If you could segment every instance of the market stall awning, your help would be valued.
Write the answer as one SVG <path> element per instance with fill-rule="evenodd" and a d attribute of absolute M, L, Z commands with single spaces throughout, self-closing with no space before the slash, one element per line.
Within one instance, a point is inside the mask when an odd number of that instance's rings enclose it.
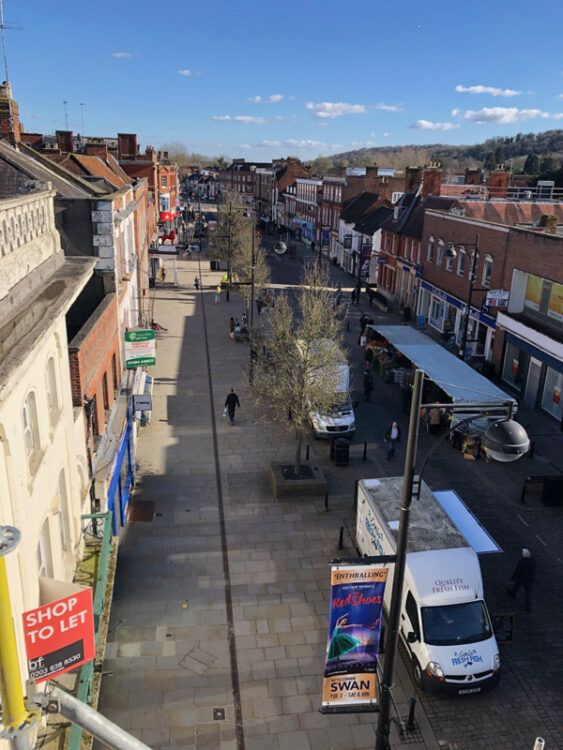
<path fill-rule="evenodd" d="M 516 404 L 516 400 L 500 389 L 465 362 L 448 351 L 430 337 L 407 325 L 395 326 L 370 325 L 366 327 L 375 331 L 408 359 L 417 368 L 424 370 L 429 379 L 433 381 L 457 403 L 493 402 L 498 401 L 505 402 L 511 400 Z"/>

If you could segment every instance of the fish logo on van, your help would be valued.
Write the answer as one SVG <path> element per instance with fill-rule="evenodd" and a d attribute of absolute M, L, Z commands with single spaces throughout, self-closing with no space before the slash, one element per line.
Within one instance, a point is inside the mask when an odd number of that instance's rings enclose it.
<path fill-rule="evenodd" d="M 457 666 L 462 665 L 467 668 L 471 667 L 474 663 L 483 663 L 483 657 L 474 649 L 469 649 L 467 650 L 454 651 L 454 655 L 452 658 L 452 665 Z"/>

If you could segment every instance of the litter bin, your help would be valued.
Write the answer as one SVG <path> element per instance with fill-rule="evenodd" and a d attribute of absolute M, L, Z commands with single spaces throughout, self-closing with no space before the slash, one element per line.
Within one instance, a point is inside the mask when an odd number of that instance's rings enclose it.
<path fill-rule="evenodd" d="M 350 441 L 345 438 L 333 438 L 331 445 L 331 459 L 336 466 L 347 466 L 349 462 L 349 453 Z"/>

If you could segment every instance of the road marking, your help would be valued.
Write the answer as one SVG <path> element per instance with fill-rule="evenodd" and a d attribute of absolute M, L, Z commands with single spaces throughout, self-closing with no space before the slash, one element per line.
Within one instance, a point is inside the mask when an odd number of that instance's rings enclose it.
<path fill-rule="evenodd" d="M 517 516 L 522 523 L 527 526 L 529 526 L 529 525 L 518 513 Z"/>
<path fill-rule="evenodd" d="M 546 547 L 548 546 L 546 542 L 538 535 L 536 533 L 536 538 Z"/>

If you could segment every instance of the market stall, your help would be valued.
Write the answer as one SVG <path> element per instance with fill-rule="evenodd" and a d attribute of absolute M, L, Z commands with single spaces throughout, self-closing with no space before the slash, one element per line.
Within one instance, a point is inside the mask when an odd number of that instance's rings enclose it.
<path fill-rule="evenodd" d="M 449 418 L 443 411 L 437 416 L 432 409 L 425 410 L 421 415 L 428 431 L 437 432 L 444 428 L 446 421 L 452 420 L 452 441 L 468 457 L 475 458 L 480 455 L 480 436 L 488 424 L 487 418 L 477 419 L 466 428 L 456 431 L 455 426 L 471 414 L 471 404 L 477 402 L 504 403 L 512 401 L 514 414 L 517 408 L 516 401 L 465 362 L 448 351 L 430 337 L 411 327 L 403 325 L 377 326 L 368 324 L 365 329 L 366 341 L 366 363 L 388 383 L 400 385 L 406 397 L 413 380 L 415 369 L 423 369 L 426 374 L 423 397 L 423 403 L 454 403 L 458 405 L 468 404 L 468 412 L 457 412 Z"/>

